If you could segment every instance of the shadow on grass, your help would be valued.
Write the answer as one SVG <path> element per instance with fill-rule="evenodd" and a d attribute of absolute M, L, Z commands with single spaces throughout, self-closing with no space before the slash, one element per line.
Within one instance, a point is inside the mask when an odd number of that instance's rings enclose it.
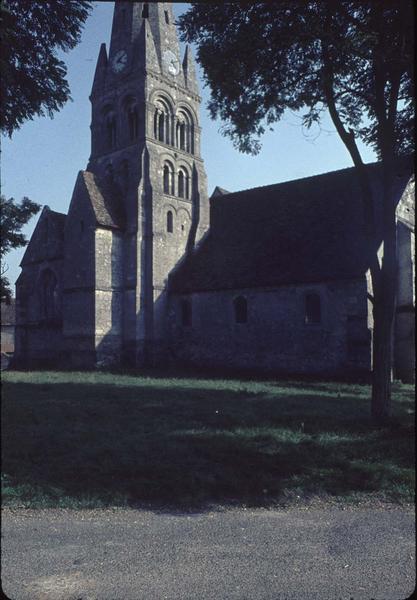
<path fill-rule="evenodd" d="M 3 500 L 5 505 L 88 507 L 111 506 L 140 506 L 160 510 L 205 510 L 217 504 L 226 505 L 272 506 L 291 502 L 294 498 L 321 495 L 349 499 L 356 495 L 375 493 L 388 500 L 411 501 L 414 488 L 414 457 L 413 398 L 409 389 L 400 390 L 396 407 L 396 419 L 390 427 L 374 427 L 369 420 L 368 388 L 320 384 L 320 389 L 309 386 L 262 382 L 245 385 L 236 382 L 182 379 L 168 380 L 114 376 L 95 374 L 89 383 L 71 381 L 71 374 L 63 382 L 39 375 L 36 383 L 27 382 L 28 378 L 14 374 L 3 386 Z"/>

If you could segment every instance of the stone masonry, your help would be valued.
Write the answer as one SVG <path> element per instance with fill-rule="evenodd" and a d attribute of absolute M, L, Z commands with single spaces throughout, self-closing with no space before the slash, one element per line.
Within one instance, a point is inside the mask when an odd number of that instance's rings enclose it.
<path fill-rule="evenodd" d="M 115 2 L 110 45 L 100 47 L 91 94 L 91 154 L 86 169 L 78 173 L 67 216 L 44 207 L 21 264 L 22 272 L 17 282 L 15 364 L 29 367 L 48 365 L 88 368 L 121 364 L 133 366 L 178 364 L 209 368 L 344 376 L 368 373 L 371 367 L 372 318 L 369 303 L 369 255 L 381 246 L 378 238 L 372 248 L 364 242 L 360 193 L 353 168 L 299 180 L 232 193 L 217 186 L 209 202 L 205 169 L 201 155 L 200 98 L 195 66 L 189 47 L 181 58 L 171 3 Z M 409 381 L 414 371 L 414 191 L 411 166 L 405 161 L 399 164 L 397 198 L 399 257 L 398 305 L 395 336 L 395 375 Z M 380 194 L 380 165 L 369 165 L 377 211 Z"/>

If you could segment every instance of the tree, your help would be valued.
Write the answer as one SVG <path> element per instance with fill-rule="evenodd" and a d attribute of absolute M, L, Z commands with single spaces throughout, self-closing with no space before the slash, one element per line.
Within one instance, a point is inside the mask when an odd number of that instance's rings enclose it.
<path fill-rule="evenodd" d="M 60 109 L 70 97 L 69 85 L 66 79 L 66 66 L 56 55 L 57 50 L 66 51 L 75 47 L 80 38 L 80 32 L 92 6 L 92 2 L 81 0 L 72 3 L 67 0 L 3 0 L 1 4 L 1 12 L 3 40 L 0 65 L 2 74 L 1 92 L 2 108 L 0 125 L 1 131 L 11 137 L 14 130 L 19 128 L 24 121 L 47 114 L 52 117 L 54 112 Z"/>
<path fill-rule="evenodd" d="M 278 0 L 274 2 L 234 2 L 221 5 L 196 4 L 179 19 L 182 41 L 197 43 L 197 59 L 203 68 L 205 80 L 212 90 L 208 107 L 212 118 L 220 117 L 224 122 L 223 133 L 231 138 L 240 151 L 256 154 L 260 147 L 259 139 L 266 127 L 279 120 L 286 109 L 304 110 L 303 121 L 307 128 L 319 120 L 327 109 L 337 131 L 350 154 L 361 186 L 366 233 L 369 240 L 374 239 L 376 225 L 374 221 L 374 199 L 368 171 L 362 160 L 357 142 L 361 140 L 372 147 L 383 164 L 382 232 L 384 255 L 381 266 L 376 255 L 372 256 L 371 273 L 374 328 L 371 412 L 375 420 L 383 420 L 390 416 L 391 395 L 392 335 L 395 311 L 397 266 L 396 261 L 396 233 L 395 204 L 392 192 L 394 181 L 394 167 L 397 157 L 412 152 L 414 135 L 413 6 L 411 0 L 337 0 Z"/>
<path fill-rule="evenodd" d="M 10 250 L 16 248 L 26 246 L 27 242 L 26 238 L 21 232 L 22 227 L 29 221 L 29 219 L 39 211 L 40 206 L 28 198 L 24 197 L 19 205 L 11 198 L 7 199 L 3 194 L 0 198 L 0 228 L 1 236 L 0 247 L 1 269 L 1 301 L 10 302 L 11 296 L 11 291 L 9 282 L 5 274 L 8 269 L 3 260 L 4 255 Z"/>

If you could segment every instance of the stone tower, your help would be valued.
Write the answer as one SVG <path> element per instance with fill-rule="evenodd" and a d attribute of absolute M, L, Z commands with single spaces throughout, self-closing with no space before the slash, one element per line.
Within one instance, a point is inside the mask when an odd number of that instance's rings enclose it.
<path fill-rule="evenodd" d="M 195 67 L 188 47 L 181 61 L 172 7 L 169 3 L 119 2 L 115 3 L 110 46 L 108 53 L 105 44 L 101 45 L 90 98 L 92 106 L 91 153 L 87 169 L 79 173 L 65 226 L 64 311 L 63 332 L 72 365 L 76 356 L 81 363 L 121 361 L 137 365 L 163 362 L 166 352 L 166 289 L 168 275 L 201 238 L 210 223 L 205 170 L 200 154 L 199 98 Z"/>

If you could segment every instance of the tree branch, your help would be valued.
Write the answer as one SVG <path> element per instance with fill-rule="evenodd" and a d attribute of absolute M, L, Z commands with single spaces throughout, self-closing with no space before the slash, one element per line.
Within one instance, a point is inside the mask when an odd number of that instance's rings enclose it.
<path fill-rule="evenodd" d="M 322 38 L 323 85 L 323 89 L 330 115 L 333 122 L 339 135 L 347 149 L 357 170 L 363 198 L 363 209 L 366 238 L 370 244 L 375 240 L 375 228 L 373 195 L 369 179 L 356 142 L 354 133 L 352 129 L 346 130 L 338 112 L 334 95 L 334 74 L 328 44 L 326 40 Z M 374 296 L 378 296 L 380 289 L 381 270 L 376 253 L 370 252 L 370 266 L 373 284 Z M 327 7 L 327 17 L 331 18 Z M 327 29 L 330 30 L 330 22 Z"/>

